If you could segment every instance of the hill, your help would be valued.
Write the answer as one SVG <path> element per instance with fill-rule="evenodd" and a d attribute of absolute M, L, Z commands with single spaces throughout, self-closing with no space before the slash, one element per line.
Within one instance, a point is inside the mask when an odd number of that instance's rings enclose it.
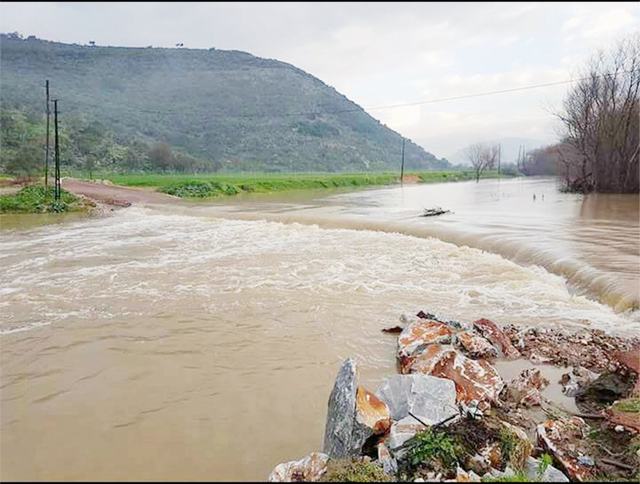
<path fill-rule="evenodd" d="M 246 52 L 209 49 L 138 48 L 87 46 L 46 41 L 31 37 L 23 39 L 14 34 L 1 34 L 0 39 L 0 100 L 3 110 L 26 114 L 29 119 L 39 119 L 44 109 L 44 80 L 50 79 L 52 97 L 59 99 L 62 123 L 73 127 L 77 133 L 93 133 L 96 137 L 108 131 L 116 144 L 131 147 L 137 143 L 155 151 L 149 156 L 162 160 L 162 150 L 169 148 L 192 159 L 199 169 L 283 171 L 365 171 L 398 169 L 402 138 L 330 86 L 292 65 L 275 60 L 256 57 Z M 449 166 L 412 142 L 406 142 L 406 168 L 419 170 L 445 168 Z M 73 145 L 75 163 L 79 164 L 89 155 L 82 155 L 79 141 Z M 70 140 L 75 134 L 69 131 L 65 134 Z"/>

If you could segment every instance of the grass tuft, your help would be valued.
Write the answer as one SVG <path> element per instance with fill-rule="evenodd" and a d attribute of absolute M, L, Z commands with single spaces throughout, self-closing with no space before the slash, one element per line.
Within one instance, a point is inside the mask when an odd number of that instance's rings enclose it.
<path fill-rule="evenodd" d="M 331 459 L 328 464 L 326 473 L 322 476 L 322 481 L 327 482 L 384 482 L 391 481 L 391 478 L 384 472 L 380 466 L 370 461 L 350 459 Z"/>

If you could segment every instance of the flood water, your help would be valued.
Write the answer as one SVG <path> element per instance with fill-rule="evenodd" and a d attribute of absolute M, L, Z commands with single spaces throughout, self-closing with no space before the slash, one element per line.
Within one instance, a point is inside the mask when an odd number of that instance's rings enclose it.
<path fill-rule="evenodd" d="M 131 207 L 105 217 L 23 228 L 3 226 L 0 235 L 0 399 L 0 478 L 66 480 L 264 480 L 274 465 L 321 448 L 327 399 L 340 361 L 350 355 L 358 361 L 363 382 L 373 390 L 383 377 L 395 372 L 395 337 L 379 330 L 397 322 L 400 313 L 414 313 L 421 309 L 462 321 L 488 317 L 502 323 L 601 328 L 611 332 L 639 334 L 638 311 L 623 310 L 637 300 L 639 261 L 638 197 L 601 196 L 594 198 L 556 194 L 552 180 L 514 180 L 495 182 L 410 186 L 335 194 L 250 198 L 229 203 Z M 570 281 L 547 263 L 553 256 L 604 281 L 595 286 L 572 275 Z M 436 220 L 417 217 L 415 212 L 436 205 L 455 211 Z"/>

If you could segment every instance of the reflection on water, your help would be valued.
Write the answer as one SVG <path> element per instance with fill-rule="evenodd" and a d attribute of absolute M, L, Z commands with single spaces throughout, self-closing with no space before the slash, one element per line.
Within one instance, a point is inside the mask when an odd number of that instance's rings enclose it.
<path fill-rule="evenodd" d="M 567 227 L 579 217 L 591 233 L 622 225 L 595 215 L 582 219 L 580 198 L 559 200 L 546 190 L 544 204 L 525 201 L 524 185 L 516 190 L 481 183 L 462 190 L 462 185 L 413 187 L 335 195 L 326 199 L 284 203 L 247 201 L 232 207 L 199 205 L 125 209 L 107 217 L 0 233 L 0 479 L 264 480 L 275 463 L 300 457 L 321 447 L 327 400 L 340 360 L 352 355 L 360 363 L 362 381 L 373 390 L 383 377 L 395 372 L 396 337 L 379 331 L 404 313 L 423 309 L 463 321 L 487 316 L 501 323 L 603 328 L 615 332 L 637 334 L 640 327 L 638 313 L 615 313 L 610 307 L 570 292 L 564 279 L 535 266 L 518 265 L 501 256 L 423 236 L 424 229 L 438 227 L 458 234 L 464 226 L 479 241 L 496 231 L 500 244 L 535 241 L 537 247 L 560 229 L 551 222 L 550 206 Z M 528 207 L 524 217 L 509 216 L 525 233 L 519 240 L 497 213 L 500 203 Z M 431 220 L 416 217 L 416 209 L 437 204 L 455 210 L 449 219 Z M 312 221 L 357 228 L 396 227 L 421 237 L 367 230 L 322 229 Z M 569 237 L 548 245 L 569 253 L 582 247 Z M 292 224 L 219 218 L 225 217 L 283 218 Z M 601 213 L 596 202 L 588 211 Z M 546 182 L 535 186 L 541 195 Z"/>

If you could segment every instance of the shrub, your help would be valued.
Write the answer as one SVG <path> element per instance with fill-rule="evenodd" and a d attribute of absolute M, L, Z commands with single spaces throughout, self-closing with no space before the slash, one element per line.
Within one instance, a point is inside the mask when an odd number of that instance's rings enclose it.
<path fill-rule="evenodd" d="M 338 459 L 334 460 L 330 460 L 327 467 L 327 470 L 322 479 L 324 482 L 380 482 L 391 481 L 391 477 L 384 473 L 380 466 L 372 462 L 364 460 L 346 459 Z"/>

